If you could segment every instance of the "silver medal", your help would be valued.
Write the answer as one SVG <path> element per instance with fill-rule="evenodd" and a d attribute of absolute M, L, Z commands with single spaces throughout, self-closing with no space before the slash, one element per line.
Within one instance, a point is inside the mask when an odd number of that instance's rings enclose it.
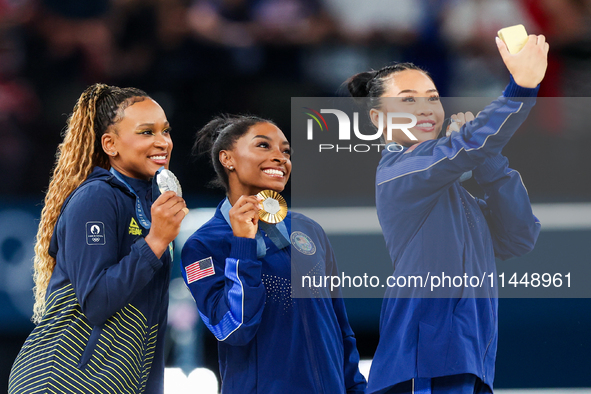
<path fill-rule="evenodd" d="M 162 169 L 156 176 L 156 181 L 158 188 L 161 193 L 165 193 L 167 191 L 173 191 L 180 197 L 182 197 L 182 189 L 180 184 L 177 178 L 171 171 L 166 169 Z"/>

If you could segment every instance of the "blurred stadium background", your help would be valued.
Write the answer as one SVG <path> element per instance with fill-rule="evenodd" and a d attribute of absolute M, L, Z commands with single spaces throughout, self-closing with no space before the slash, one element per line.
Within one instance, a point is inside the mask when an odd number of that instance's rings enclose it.
<path fill-rule="evenodd" d="M 213 173 L 205 158 L 190 158 L 194 133 L 214 115 L 223 112 L 249 112 L 275 120 L 290 138 L 290 97 L 329 97 L 343 95 L 342 82 L 352 74 L 396 61 L 413 61 L 431 72 L 442 96 L 497 97 L 509 78 L 493 41 L 498 29 L 522 22 L 530 33 L 544 33 L 551 46 L 548 72 L 539 94 L 543 97 L 573 97 L 571 106 L 543 108 L 543 121 L 516 135 L 506 150 L 513 167 L 521 172 L 533 203 L 573 208 L 560 226 L 545 228 L 537 242 L 541 251 L 527 258 L 553 259 L 558 267 L 562 259 L 578 259 L 583 264 L 590 263 L 591 211 L 591 161 L 588 149 L 591 138 L 587 124 L 563 128 L 565 117 L 574 114 L 584 116 L 589 110 L 591 86 L 591 0 L 257 0 L 0 0 L 0 263 L 0 392 L 4 392 L 13 360 L 31 329 L 33 241 L 57 146 L 67 118 L 78 96 L 88 85 L 97 82 L 142 88 L 162 105 L 172 126 L 175 152 L 171 167 L 182 183 L 191 216 L 185 223 L 176 247 L 206 219 L 223 194 L 206 186 Z M 589 299 L 501 299 L 496 387 L 506 389 L 575 388 L 591 387 L 591 303 Z M 206 383 L 217 373 L 216 342 L 199 321 L 192 301 L 177 278 L 172 283 L 167 377 L 174 382 L 206 392 Z M 362 358 L 370 360 L 378 340 L 379 299 L 345 300 Z M 352 244 L 376 245 L 376 256 L 362 256 L 388 265 L 379 231 L 359 233 L 353 228 L 343 232 L 328 232 L 341 267 L 346 267 L 355 256 Z M 183 392 L 181 386 L 170 386 L 169 392 Z"/>

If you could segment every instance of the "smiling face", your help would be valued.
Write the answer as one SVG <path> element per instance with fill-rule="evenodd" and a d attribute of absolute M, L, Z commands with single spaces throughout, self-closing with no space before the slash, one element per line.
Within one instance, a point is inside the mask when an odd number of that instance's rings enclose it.
<path fill-rule="evenodd" d="M 108 132 L 104 134 L 102 138 L 103 148 L 109 157 L 111 166 L 124 175 L 134 178 L 147 180 L 153 177 L 157 170 L 162 166 L 168 169 L 173 144 L 170 134 L 170 127 L 163 109 L 153 100 L 148 97 L 125 108 L 122 118 L 109 128 Z"/>
<path fill-rule="evenodd" d="M 392 139 L 386 142 L 396 142 L 402 145 L 407 146 L 420 142 L 437 138 L 443 125 L 445 114 L 436 88 L 432 80 L 423 72 L 416 70 L 397 71 L 384 79 L 385 89 L 382 96 L 380 108 L 370 110 L 370 116 L 374 125 L 378 126 L 378 120 L 379 112 L 390 112 L 409 113 L 415 115 L 417 119 L 417 125 L 409 130 L 419 141 L 411 140 L 401 129 L 395 129 L 392 133 Z M 392 123 L 403 124 L 409 123 L 409 118 L 393 118 Z M 384 125 L 384 135 L 387 140 L 386 128 Z"/>
<path fill-rule="evenodd" d="M 263 190 L 269 189 L 279 192 L 283 191 L 291 173 L 291 150 L 290 145 L 283 133 L 277 126 L 266 122 L 256 124 L 250 127 L 247 132 L 238 139 L 231 150 L 224 150 L 220 152 L 220 162 L 227 168 L 234 167 L 229 172 L 229 192 L 231 200 L 235 200 L 232 196 L 249 195 L 254 195 Z"/>

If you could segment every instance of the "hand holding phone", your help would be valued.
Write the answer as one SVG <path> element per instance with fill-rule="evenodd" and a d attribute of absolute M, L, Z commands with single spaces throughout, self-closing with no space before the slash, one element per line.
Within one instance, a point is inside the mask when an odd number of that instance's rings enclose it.
<path fill-rule="evenodd" d="M 525 28 L 522 24 L 517 25 L 504 28 L 498 31 L 498 37 L 505 43 L 510 54 L 517 54 L 526 44 L 528 39 L 528 35 Z"/>
<path fill-rule="evenodd" d="M 503 60 L 509 71 L 518 85 L 527 88 L 535 88 L 542 80 L 546 71 L 549 46 L 543 35 L 529 35 L 522 46 L 523 34 L 526 34 L 522 24 L 520 29 L 519 25 L 499 30 L 498 34 L 504 39 L 496 38 L 497 46 Z"/>

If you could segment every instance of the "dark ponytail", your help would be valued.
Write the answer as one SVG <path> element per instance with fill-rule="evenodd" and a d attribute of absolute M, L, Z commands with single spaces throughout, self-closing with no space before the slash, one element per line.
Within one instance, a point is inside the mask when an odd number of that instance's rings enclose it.
<path fill-rule="evenodd" d="M 192 151 L 194 155 L 209 153 L 213 167 L 216 173 L 216 179 L 212 180 L 212 185 L 224 188 L 228 193 L 229 189 L 229 184 L 227 171 L 219 160 L 219 153 L 223 150 L 231 150 L 234 146 L 235 142 L 242 136 L 253 126 L 260 123 L 269 123 L 275 125 L 272 121 L 255 116 L 247 115 L 238 115 L 222 114 L 214 118 L 209 122 L 200 130 L 196 133 L 196 139 Z"/>
<path fill-rule="evenodd" d="M 369 96 L 369 92 L 368 85 L 371 80 L 373 80 L 378 71 L 368 71 L 359 73 L 353 76 L 346 81 L 348 89 L 352 97 L 356 97 L 363 98 Z"/>
<path fill-rule="evenodd" d="M 379 99 L 384 93 L 386 89 L 386 78 L 395 73 L 407 70 L 416 70 L 421 72 L 431 78 L 428 72 L 410 62 L 402 62 L 386 66 L 378 70 L 367 71 L 359 73 L 351 77 L 345 82 L 352 97 L 359 98 L 369 98 L 368 109 L 374 108 L 379 105 Z"/>

